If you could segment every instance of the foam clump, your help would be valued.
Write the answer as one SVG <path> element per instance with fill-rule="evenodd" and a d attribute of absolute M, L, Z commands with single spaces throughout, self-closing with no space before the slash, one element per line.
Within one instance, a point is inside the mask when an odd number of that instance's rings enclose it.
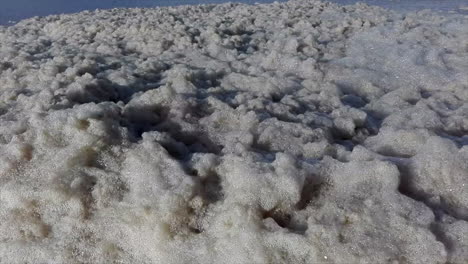
<path fill-rule="evenodd" d="M 442 16 L 429 12 L 402 14 L 363 4 L 343 6 L 317 1 L 296 0 L 283 3 L 249 5 L 229 4 L 140 9 L 117 9 L 29 19 L 0 29 L 0 263 L 422 263 L 464 263 L 468 261 L 467 227 L 468 215 L 468 128 L 467 57 L 468 20 L 459 14 Z"/>
<path fill-rule="evenodd" d="M 435 137 L 430 137 L 428 141 L 412 159 L 409 169 L 409 175 L 411 183 L 410 188 L 424 196 L 448 210 L 457 215 L 463 218 L 468 217 L 468 191 L 465 181 L 468 170 L 468 164 L 465 162 L 468 157 L 466 151 L 459 150 L 457 146 L 452 141 Z"/>

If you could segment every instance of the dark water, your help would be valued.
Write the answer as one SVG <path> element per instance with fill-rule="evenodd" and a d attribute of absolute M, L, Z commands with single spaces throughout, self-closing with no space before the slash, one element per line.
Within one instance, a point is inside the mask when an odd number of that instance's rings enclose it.
<path fill-rule="evenodd" d="M 120 7 L 150 7 L 176 5 L 187 5 L 230 2 L 227 0 L 0 0 L 0 25 L 4 25 L 13 24 L 19 20 L 35 16 L 44 16 L 52 14 L 71 13 L 87 10 L 102 9 Z M 426 9 L 438 10 L 444 12 L 455 12 L 468 14 L 468 10 L 463 10 L 458 8 L 468 6 L 468 0 L 361 0 L 362 2 L 394 9 L 400 11 L 412 11 Z M 252 4 L 257 2 L 262 3 L 274 2 L 271 0 L 233 0 L 233 2 L 240 2 Z M 333 2 L 344 4 L 352 4 L 358 2 L 358 0 L 330 0 Z M 280 2 L 286 0 L 278 0 Z"/>
<path fill-rule="evenodd" d="M 152 7 L 178 5 L 189 5 L 231 2 L 227 0 L 0 0 L 0 24 L 12 24 L 22 19 L 29 18 L 35 16 L 44 16 L 53 14 L 70 13 L 79 12 L 85 10 L 105 9 L 123 7 Z M 239 0 L 234 2 L 240 2 L 252 4 L 256 2 L 261 3 L 265 3 L 274 2 L 274 0 Z"/>

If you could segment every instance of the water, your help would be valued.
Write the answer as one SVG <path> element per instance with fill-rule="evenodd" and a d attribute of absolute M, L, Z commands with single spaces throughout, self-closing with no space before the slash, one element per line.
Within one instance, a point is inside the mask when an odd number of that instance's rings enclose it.
<path fill-rule="evenodd" d="M 149 7 L 190 4 L 199 4 L 218 3 L 229 2 L 226 0 L 77 0 L 73 1 L 63 0 L 0 0 L 0 25 L 4 25 L 13 24 L 19 20 L 35 16 L 44 16 L 52 14 L 71 13 L 87 10 L 101 9 L 121 7 Z M 369 4 L 377 5 L 401 11 L 414 11 L 424 9 L 430 9 L 445 12 L 455 12 L 468 14 L 468 9 L 459 9 L 464 7 L 468 7 L 468 0 L 363 0 Z M 262 3 L 274 2 L 272 0 L 236 0 L 240 2 L 252 4 L 257 2 Z M 331 0 L 334 2 L 344 4 L 352 4 L 358 2 L 358 0 Z"/>
<path fill-rule="evenodd" d="M 13 24 L 19 20 L 36 16 L 44 16 L 53 14 L 70 13 L 79 12 L 85 10 L 103 9 L 125 7 L 151 7 L 177 5 L 187 5 L 200 4 L 219 3 L 230 2 L 226 0 L 69 0 L 0 0 L 0 24 Z M 261 3 L 265 3 L 274 2 L 274 0 L 241 0 L 235 2 L 240 2 L 252 4 L 256 2 Z"/>

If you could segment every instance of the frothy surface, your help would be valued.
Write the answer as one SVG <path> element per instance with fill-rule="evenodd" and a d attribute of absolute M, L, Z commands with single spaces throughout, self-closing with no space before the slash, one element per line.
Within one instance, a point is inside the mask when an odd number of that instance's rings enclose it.
<path fill-rule="evenodd" d="M 403 15 L 362 4 L 344 7 L 321 1 L 295 1 L 253 6 L 238 4 L 98 11 L 30 19 L 0 30 L 0 262 L 10 263 L 446 263 L 468 262 L 468 86 L 468 19 L 462 16 L 439 16 L 428 11 Z"/>

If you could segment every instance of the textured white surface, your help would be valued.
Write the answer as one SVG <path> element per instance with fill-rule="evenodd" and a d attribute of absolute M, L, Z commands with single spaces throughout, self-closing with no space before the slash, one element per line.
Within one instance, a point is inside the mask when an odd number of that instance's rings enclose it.
<path fill-rule="evenodd" d="M 403 15 L 361 4 L 347 7 L 313 1 L 293 1 L 289 3 L 251 6 L 234 4 L 153 9 L 110 10 L 30 19 L 0 30 L 0 263 L 411 263 L 464 263 L 468 261 L 467 223 L 468 217 L 468 20 L 462 16 L 440 16 L 427 12 Z"/>

